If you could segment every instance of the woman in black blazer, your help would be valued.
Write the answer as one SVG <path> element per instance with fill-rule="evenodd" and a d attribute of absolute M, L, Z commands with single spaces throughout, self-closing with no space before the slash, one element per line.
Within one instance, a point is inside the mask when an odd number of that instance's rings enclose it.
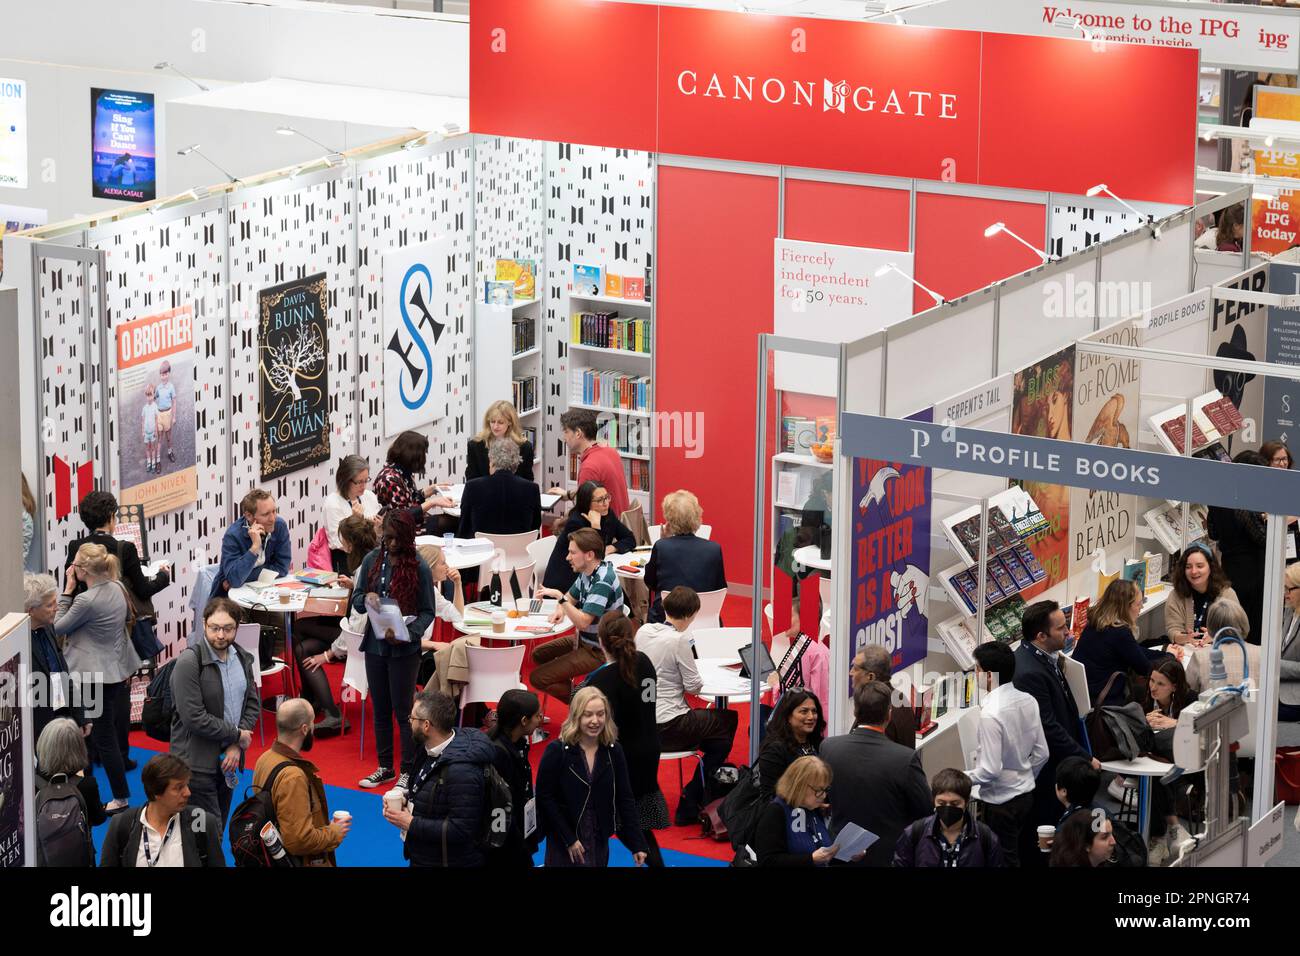
<path fill-rule="evenodd" d="M 1154 663 L 1166 659 L 1169 655 L 1142 647 L 1136 641 L 1137 619 L 1145 597 L 1135 582 L 1117 578 L 1109 584 L 1096 608 L 1090 611 L 1088 622 L 1072 654 L 1073 660 L 1084 665 L 1093 707 L 1124 705 L 1127 695 L 1127 680 L 1122 677 L 1116 679 L 1106 692 L 1106 685 L 1116 671 L 1126 676 L 1130 671 L 1145 679 L 1149 674 Z M 1099 699 L 1105 690 L 1105 699 Z"/>
<path fill-rule="evenodd" d="M 651 659 L 636 649 L 635 638 L 636 628 L 620 609 L 606 613 L 601 619 L 597 633 L 607 662 L 588 676 L 586 685 L 600 689 L 609 701 L 613 720 L 619 729 L 619 739 L 628 764 L 630 784 L 636 801 L 639 822 L 648 851 L 648 865 L 652 867 L 664 866 L 653 830 L 668 828 L 669 820 L 666 802 L 658 783 L 658 770 L 661 750 L 656 719 L 656 700 L 657 674 Z"/>
<path fill-rule="evenodd" d="M 787 692 L 781 697 L 768 723 L 768 729 L 757 760 L 758 788 L 765 803 L 775 796 L 777 783 L 792 763 L 801 756 L 816 756 L 825 733 L 826 724 L 821 705 L 815 694 L 805 690 Z"/>
<path fill-rule="evenodd" d="M 497 705 L 497 722 L 489 734 L 493 747 L 493 764 L 511 790 L 513 811 L 507 842 L 502 848 L 487 850 L 488 866 L 515 867 L 533 867 L 533 858 L 541 839 L 535 807 L 531 819 L 533 829 L 525 833 L 526 806 L 534 800 L 533 772 L 528 759 L 530 736 L 540 726 L 542 718 L 539 699 L 533 692 L 514 689 L 505 691 Z"/>
<path fill-rule="evenodd" d="M 512 403 L 501 400 L 491 404 L 485 413 L 482 430 L 468 442 L 465 481 L 490 475 L 487 447 L 488 442 L 494 438 L 508 437 L 520 446 L 520 462 L 515 474 L 533 482 L 534 449 L 532 443 L 526 439 L 520 425 L 518 413 Z"/>
<path fill-rule="evenodd" d="M 603 484 L 588 480 L 580 486 L 576 494 L 575 505 L 556 539 L 543 580 L 544 586 L 567 592 L 576 580 L 576 574 L 567 562 L 568 540 L 573 533 L 582 528 L 593 528 L 601 534 L 606 554 L 631 552 L 635 546 L 635 536 L 617 517 L 610 513 L 610 494 Z"/>
<path fill-rule="evenodd" d="M 547 745 L 537 772 L 537 793 L 539 824 L 546 839 L 546 866 L 608 866 L 609 838 L 616 832 L 640 866 L 647 857 L 623 750 L 617 741 L 618 728 L 610 717 L 608 700 L 597 687 L 583 687 L 575 694 L 558 738 Z"/>
<path fill-rule="evenodd" d="M 702 520 L 702 510 L 695 495 L 688 491 L 680 490 L 666 495 L 661 504 L 664 520 L 661 539 L 655 543 L 645 569 L 644 580 L 651 596 L 648 623 L 663 623 L 665 619 L 660 594 L 679 586 L 690 587 L 698 593 L 726 590 L 727 585 L 721 545 L 696 535 Z"/>

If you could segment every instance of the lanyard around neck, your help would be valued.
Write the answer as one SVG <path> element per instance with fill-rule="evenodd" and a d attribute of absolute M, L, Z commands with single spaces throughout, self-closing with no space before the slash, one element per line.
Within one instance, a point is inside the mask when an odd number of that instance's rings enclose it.
<path fill-rule="evenodd" d="M 153 868 L 157 862 L 153 859 L 150 847 L 149 833 L 147 825 L 147 809 L 142 811 L 141 820 L 142 824 L 141 831 L 142 842 L 148 868 Z M 158 854 L 158 861 L 162 859 L 162 854 L 175 828 L 177 817 L 173 816 L 169 821 L 166 831 L 160 843 Z"/>

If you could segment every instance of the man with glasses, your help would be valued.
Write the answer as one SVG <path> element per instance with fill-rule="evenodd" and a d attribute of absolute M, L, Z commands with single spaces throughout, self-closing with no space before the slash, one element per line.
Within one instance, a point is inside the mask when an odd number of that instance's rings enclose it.
<path fill-rule="evenodd" d="M 251 742 L 251 729 L 257 725 L 261 706 L 252 667 L 252 655 L 235 644 L 240 608 L 227 598 L 213 598 L 203 611 L 204 640 L 197 641 L 177 658 L 170 681 L 174 708 L 169 752 L 185 760 L 192 771 L 190 786 L 192 804 L 210 812 L 224 829 L 234 791 L 226 776 L 237 776 L 244 766 L 244 752 Z"/>
<path fill-rule="evenodd" d="M 879 681 L 891 688 L 891 659 L 888 651 L 876 644 L 867 644 L 860 649 L 851 662 L 850 675 L 854 691 L 873 681 Z M 885 732 L 886 738 L 914 750 L 916 742 L 916 718 L 911 704 L 896 697 Z"/>

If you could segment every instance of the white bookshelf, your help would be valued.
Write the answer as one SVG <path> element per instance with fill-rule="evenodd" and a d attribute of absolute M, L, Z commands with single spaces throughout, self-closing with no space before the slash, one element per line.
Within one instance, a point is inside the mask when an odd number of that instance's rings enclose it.
<path fill-rule="evenodd" d="M 588 303 L 625 307 L 648 311 L 652 309 L 652 303 L 648 301 L 604 296 L 589 296 L 570 293 L 569 298 L 571 302 Z"/>
<path fill-rule="evenodd" d="M 545 473 L 544 458 L 546 442 L 540 409 L 545 387 L 545 364 L 543 360 L 545 327 L 542 297 L 518 300 L 509 305 L 490 304 L 483 301 L 484 280 L 479 280 L 474 316 L 474 411 L 473 431 L 477 431 L 488 406 L 498 400 L 513 401 L 513 381 L 534 377 L 536 403 L 532 408 L 517 407 L 522 425 L 535 430 L 533 480 L 540 480 Z M 514 326 L 518 320 L 531 320 L 532 337 L 525 347 L 516 352 Z"/>

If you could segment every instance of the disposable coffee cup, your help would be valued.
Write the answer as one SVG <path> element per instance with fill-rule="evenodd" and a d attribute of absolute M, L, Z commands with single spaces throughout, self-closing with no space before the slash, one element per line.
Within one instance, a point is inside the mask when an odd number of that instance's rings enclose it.
<path fill-rule="evenodd" d="M 1048 825 L 1042 825 L 1037 828 L 1038 841 L 1039 849 L 1043 852 L 1050 852 L 1055 834 L 1055 827 Z"/>
<path fill-rule="evenodd" d="M 395 811 L 402 809 L 405 803 L 406 795 L 402 790 L 395 789 L 387 792 L 383 795 L 383 802 L 386 808 L 390 808 Z M 400 833 L 401 840 L 405 841 L 407 832 L 403 829 Z"/>
<path fill-rule="evenodd" d="M 281 604 L 286 605 L 290 604 L 292 600 L 292 595 L 287 591 L 281 591 L 279 598 Z"/>
<path fill-rule="evenodd" d="M 491 616 L 493 634 L 501 634 L 505 633 L 507 616 L 505 610 L 495 610 Z"/>
<path fill-rule="evenodd" d="M 336 810 L 332 815 L 333 821 L 339 823 L 350 823 L 352 816 L 347 810 Z"/>

